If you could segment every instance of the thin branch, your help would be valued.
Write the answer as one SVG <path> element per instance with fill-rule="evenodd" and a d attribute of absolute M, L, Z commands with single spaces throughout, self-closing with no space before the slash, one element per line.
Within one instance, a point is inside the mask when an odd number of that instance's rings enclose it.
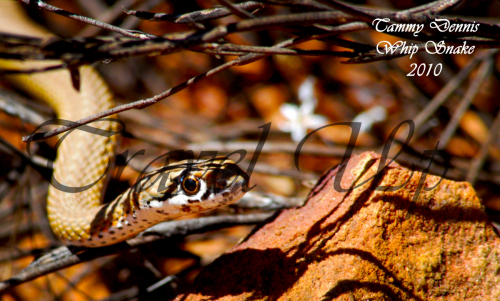
<path fill-rule="evenodd" d="M 480 53 L 476 55 L 470 60 L 467 63 L 459 72 L 456 76 L 451 79 L 433 98 L 429 104 L 416 116 L 414 120 L 415 124 L 415 132 L 418 136 L 419 131 L 422 126 L 451 95 L 455 90 L 459 88 L 462 83 L 469 75 L 477 64 L 484 59 L 485 56 L 490 55 L 496 52 L 496 50 Z M 415 136 L 412 140 L 415 140 L 419 137 Z"/>
<path fill-rule="evenodd" d="M 32 0 L 18 0 L 18 1 L 28 5 L 33 8 L 44 10 L 66 17 L 108 30 L 122 34 L 129 37 L 148 38 L 156 37 L 156 36 L 146 33 L 138 31 L 125 30 L 121 28 L 87 17 L 72 13 L 54 6 L 48 4 L 43 1 L 39 0 L 34 1 Z"/>
<path fill-rule="evenodd" d="M 498 136 L 500 129 L 500 111 L 499 111 L 489 131 L 488 136 L 486 140 L 482 145 L 480 150 L 477 156 L 471 162 L 469 171 L 466 177 L 466 181 L 474 185 L 478 177 L 479 172 L 484 164 L 488 154 L 490 147 L 495 141 Z"/>
<path fill-rule="evenodd" d="M 223 38 L 232 33 L 283 27 L 295 25 L 311 25 L 316 23 L 343 24 L 353 19 L 339 12 L 317 12 L 315 13 L 305 13 L 289 15 L 282 15 L 245 20 L 240 22 L 217 26 L 208 31 L 190 32 L 148 39 L 118 38 L 103 37 L 82 39 L 53 39 L 48 43 L 43 43 L 42 39 L 38 39 L 38 44 L 31 43 L 28 48 L 23 40 L 17 41 L 18 36 L 3 34 L 9 39 L 2 39 L 0 45 L 0 57 L 22 60 L 30 59 L 41 60 L 61 60 L 65 62 L 61 67 L 76 66 L 99 61 L 108 61 L 142 55 L 155 55 L 168 54 L 196 47 L 206 42 L 212 42 Z M 347 32 L 338 26 L 331 29 L 332 32 Z M 357 26 L 350 30 L 359 30 L 364 28 Z"/>
<path fill-rule="evenodd" d="M 408 10 L 397 13 L 352 6 L 331 0 L 321 0 L 327 5 L 344 12 L 332 11 L 313 12 L 289 15 L 281 15 L 250 19 L 230 24 L 217 26 L 207 31 L 202 31 L 187 33 L 171 37 L 155 38 L 140 36 L 149 40 L 132 41 L 128 40 L 94 39 L 88 41 L 74 40 L 69 39 L 62 41 L 63 45 L 55 42 L 48 52 L 46 49 L 37 49 L 31 57 L 25 51 L 15 56 L 19 49 L 5 50 L 15 59 L 25 59 L 29 57 L 35 59 L 60 59 L 65 56 L 68 66 L 76 66 L 102 60 L 115 60 L 121 58 L 154 53 L 156 55 L 167 54 L 199 46 L 202 42 L 211 42 L 223 38 L 229 34 L 253 30 L 276 28 L 298 25 L 303 26 L 315 24 L 316 28 L 324 31 L 330 28 L 324 24 L 344 24 L 359 19 L 365 22 L 365 29 L 370 27 L 371 22 L 377 17 L 391 17 L 391 22 L 427 22 L 431 16 L 458 3 L 460 1 L 437 1 L 431 6 L 425 6 L 417 9 L 419 17 L 409 14 L 412 10 Z M 420 40 L 442 40 L 454 44 L 460 44 L 466 41 L 477 47 L 485 48 L 500 47 L 500 41 L 483 38 L 490 37 L 500 38 L 499 30 L 500 26 L 480 23 L 480 28 L 485 28 L 484 32 L 480 30 L 469 37 L 450 37 L 434 30 L 428 30 L 426 37 L 416 37 L 411 33 L 387 33 L 394 36 Z M 352 63 L 369 62 L 397 57 L 404 55 L 397 51 L 389 55 L 365 54 L 350 62 Z M 74 46 L 71 55 L 65 50 L 64 43 L 70 43 Z M 53 11 L 64 11 L 57 8 L 45 5 L 41 0 L 39 6 L 43 8 L 49 8 Z M 312 5 L 311 1 L 299 1 L 298 3 Z M 452 18 L 451 20 L 456 23 L 462 20 Z M 67 12 L 62 15 L 74 15 Z M 62 52 L 57 49 L 63 48 Z M 337 27 L 331 30 L 336 31 Z"/>
<path fill-rule="evenodd" d="M 436 1 L 426 4 L 410 9 L 406 10 L 404 14 L 402 13 L 396 13 L 400 18 L 404 18 L 406 16 L 404 15 L 409 15 L 419 13 L 426 13 L 437 14 L 442 12 L 457 5 L 464 0 L 439 0 L 441 1 Z"/>
<path fill-rule="evenodd" d="M 254 16 L 243 9 L 233 4 L 226 0 L 217 0 L 219 3 L 228 9 L 235 15 L 243 19 L 252 19 L 255 17 Z"/>
<path fill-rule="evenodd" d="M 268 56 L 267 54 L 247 54 L 217 67 L 205 73 L 192 78 L 166 91 L 151 98 L 137 101 L 110 109 L 81 119 L 51 131 L 36 133 L 23 137 L 23 142 L 41 140 L 49 138 L 78 127 L 108 116 L 133 109 L 142 109 L 152 105 L 206 78 L 214 75 L 233 66 L 240 66 L 248 64 Z M 328 35 L 316 36 L 289 39 L 276 45 L 275 47 L 287 47 L 304 42 L 304 41 L 323 37 Z"/>
<path fill-rule="evenodd" d="M 492 59 L 490 54 L 484 58 L 477 75 L 473 80 L 455 111 L 452 118 L 441 135 L 439 140 L 440 142 L 440 146 L 443 150 L 447 145 L 451 139 L 455 132 L 459 122 L 469 106 L 474 99 L 483 83 L 491 73 L 492 69 Z"/>
<path fill-rule="evenodd" d="M 158 224 L 144 231 L 144 234 L 150 233 L 159 234 L 166 238 L 177 236 L 184 236 L 197 233 L 207 232 L 238 225 L 250 225 L 262 222 L 266 220 L 274 214 L 274 212 L 269 213 L 248 214 L 230 215 L 223 215 L 199 218 L 166 222 Z M 135 242 L 134 246 L 139 245 L 139 242 Z"/>
<path fill-rule="evenodd" d="M 182 24 L 200 22 L 212 20 L 224 17 L 231 15 L 231 11 L 229 9 L 220 7 L 222 8 L 216 8 L 203 10 L 199 11 L 191 12 L 179 15 L 175 15 L 163 13 L 152 13 L 144 11 L 126 10 L 125 9 L 125 13 L 132 15 L 140 19 L 152 21 L 168 21 L 173 23 Z M 237 4 L 232 5 L 240 9 L 249 10 L 255 10 L 263 8 L 265 6 L 263 4 L 258 2 L 252 1 L 249 1 Z"/>
<path fill-rule="evenodd" d="M 205 217 L 196 219 L 170 221 L 159 224 L 145 231 L 144 233 L 157 233 L 161 235 L 150 235 L 134 238 L 129 240 L 125 243 L 121 243 L 105 247 L 90 249 L 79 248 L 62 246 L 42 256 L 34 261 L 17 275 L 7 280 L 0 282 L 0 295 L 16 286 L 52 272 L 100 257 L 112 255 L 157 240 L 175 236 L 182 236 L 216 230 L 237 225 L 248 225 L 262 222 L 269 218 L 274 213 L 261 213 L 259 214 L 233 215 Z"/>
<path fill-rule="evenodd" d="M 288 27 L 298 25 L 302 26 L 313 25 L 322 32 L 330 30 L 338 32 L 338 28 L 332 28 L 323 24 L 343 24 L 354 21 L 357 17 L 366 22 L 362 28 L 358 26 L 357 30 L 370 28 L 370 23 L 375 17 L 388 16 L 395 18 L 392 22 L 404 22 L 417 21 L 426 22 L 429 16 L 407 20 L 406 11 L 395 13 L 363 8 L 355 8 L 345 4 L 325 0 L 331 7 L 339 7 L 346 12 L 351 13 L 354 17 L 335 11 L 313 12 L 289 15 L 281 15 L 243 20 L 239 22 L 217 26 L 210 30 L 179 34 L 170 38 L 164 37 L 145 40 L 119 40 L 107 39 L 73 40 L 69 39 L 54 43 L 49 49 L 35 49 L 31 56 L 27 50 L 9 47 L 4 52 L 9 54 L 9 58 L 16 59 L 60 59 L 65 56 L 67 64 L 60 67 L 76 66 L 102 60 L 114 60 L 127 57 L 150 54 L 160 55 L 200 46 L 204 42 L 211 42 L 223 38 L 229 34 L 246 31 L 276 28 L 293 32 L 298 30 Z M 478 48 L 491 48 L 500 47 L 500 41 L 487 39 L 483 37 L 500 37 L 498 33 L 499 25 L 481 24 L 486 29 L 484 33 L 478 32 L 469 37 L 449 37 L 435 31 L 429 31 L 426 37 L 416 37 L 409 33 L 387 33 L 394 36 L 419 40 L 440 40 L 460 45 L 465 41 Z M 389 59 L 404 56 L 400 48 L 393 53 L 389 54 L 363 53 L 349 63 L 363 63 Z M 74 45 L 70 56 L 64 45 L 66 42 Z M 435 8 L 442 4 L 441 10 L 448 7 L 449 2 L 436 2 Z M 235 51 L 221 52 L 221 54 L 237 54 L 241 52 Z M 418 51 L 424 50 L 424 45 L 418 45 Z M 420 14 L 428 13 L 427 9 Z M 286 54 L 293 53 L 289 49 Z M 451 19 L 455 22 L 459 22 L 460 20 Z"/>
<path fill-rule="evenodd" d="M 290 7 L 297 8 L 299 7 L 306 8 L 313 10 L 333 10 L 328 6 L 313 0 L 292 0 L 294 1 L 286 0 L 258 0 L 263 3 Z"/>
<path fill-rule="evenodd" d="M 295 55 L 318 56 L 326 56 L 333 57 L 352 58 L 358 55 L 357 53 L 351 52 L 347 52 L 320 50 L 308 50 L 289 48 L 270 47 L 258 46 L 235 45 L 233 44 L 223 44 L 211 43 L 202 45 L 203 49 L 212 50 L 212 53 L 219 54 L 224 54 L 226 51 L 236 53 L 260 53 L 264 54 L 287 55 Z"/>
<path fill-rule="evenodd" d="M 239 208 L 267 210 L 279 210 L 287 208 L 295 207 L 303 205 L 306 199 L 303 197 L 286 197 L 270 193 L 248 192 L 235 204 L 233 204 Z"/>
<path fill-rule="evenodd" d="M 256 141 L 240 141 L 230 142 L 210 141 L 211 142 L 185 144 L 181 146 L 184 149 L 192 150 L 194 152 L 199 152 L 205 150 L 217 150 L 223 153 L 230 153 L 236 150 L 241 149 L 252 151 L 256 149 L 258 142 Z M 345 153 L 346 149 L 345 146 L 329 146 L 307 143 L 302 146 L 300 155 L 308 155 L 330 157 L 342 157 Z M 293 143 L 277 142 L 267 141 L 264 145 L 261 151 L 263 153 L 283 153 L 294 154 L 297 150 L 297 144 Z M 354 152 L 360 152 L 368 150 L 367 148 L 360 148 L 356 147 Z"/>
<path fill-rule="evenodd" d="M 362 53 L 362 54 L 352 58 L 347 61 L 341 63 L 345 64 L 352 64 L 369 63 L 384 60 L 388 60 L 403 57 L 411 54 L 409 53 L 404 53 L 403 47 L 399 47 L 392 52 L 388 51 L 385 53 L 381 54 L 375 51 L 372 51 L 368 53 Z M 413 46 L 417 49 L 416 53 L 426 50 L 426 44 L 416 44 Z"/>
<path fill-rule="evenodd" d="M 431 17 L 459 4 L 462 0 L 443 0 L 437 1 L 413 8 L 397 12 L 387 10 L 368 8 L 361 6 L 357 6 L 334 0 L 316 0 L 329 7 L 343 12 L 369 24 L 376 18 L 389 18 L 392 23 L 410 23 L 414 22 L 423 23 L 430 19 Z"/>
<path fill-rule="evenodd" d="M 95 18 L 100 20 L 106 23 L 112 23 L 120 17 L 123 16 L 123 7 L 130 7 L 136 0 L 121 0 L 116 2 L 109 8 L 103 7 L 102 9 L 98 8 L 94 8 L 94 10 L 86 10 L 86 14 L 92 14 Z M 94 36 L 98 34 L 103 28 L 92 26 L 86 26 L 76 35 L 85 37 L 88 36 Z M 80 1 L 80 7 L 86 5 L 87 1 Z M 117 26 L 123 29 L 126 28 L 122 26 Z"/>

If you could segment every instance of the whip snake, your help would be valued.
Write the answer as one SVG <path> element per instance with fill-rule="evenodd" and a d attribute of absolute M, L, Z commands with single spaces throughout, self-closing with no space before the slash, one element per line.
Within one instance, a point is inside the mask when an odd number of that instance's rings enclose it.
<path fill-rule="evenodd" d="M 79 192 L 67 192 L 50 185 L 47 202 L 48 218 L 54 233 L 67 243 L 79 246 L 96 247 L 114 244 L 134 236 L 153 225 L 166 220 L 227 205 L 240 199 L 248 188 L 248 175 L 230 160 L 218 158 L 206 161 L 183 161 L 147 174 L 133 186 L 110 203 L 101 204 L 107 180 L 108 163 L 112 161 L 117 141 L 115 136 L 105 137 L 78 130 L 70 132 L 58 149 L 52 178 L 69 187 L 81 187 L 89 185 L 89 189 Z M 33 97 L 43 100 L 51 105 L 59 118 L 72 121 L 106 110 L 114 106 L 111 94 L 105 82 L 91 66 L 80 67 L 81 86 L 79 92 L 73 88 L 69 72 L 64 70 L 28 75 L 13 75 L 5 78 Z M 26 17 L 15 1 L 0 1 L 0 31 L 29 36 L 47 37 L 51 35 Z M 48 63 L 0 60 L 0 68 L 32 68 L 44 66 Z M 116 131 L 116 123 L 100 121 L 91 124 L 95 128 L 107 131 Z"/>

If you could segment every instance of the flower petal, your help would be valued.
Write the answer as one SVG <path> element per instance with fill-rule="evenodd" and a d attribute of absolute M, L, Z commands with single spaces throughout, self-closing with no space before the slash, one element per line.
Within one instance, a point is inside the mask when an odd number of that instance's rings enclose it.
<path fill-rule="evenodd" d="M 306 128 L 305 128 L 301 126 L 298 126 L 294 128 L 294 129 L 291 133 L 291 137 L 293 141 L 298 142 L 300 141 L 306 136 L 307 132 Z"/>
<path fill-rule="evenodd" d="M 315 77 L 311 76 L 307 77 L 309 78 L 306 78 L 299 88 L 298 93 L 298 97 L 302 104 L 308 104 L 313 106 L 313 108 L 317 105 L 317 100 L 314 93 L 314 86 L 316 81 Z"/>
<path fill-rule="evenodd" d="M 286 118 L 290 120 L 295 120 L 298 118 L 299 114 L 299 107 L 295 105 L 286 103 L 285 103 L 281 105 L 279 109 L 281 114 Z"/>
<path fill-rule="evenodd" d="M 310 129 L 315 129 L 325 125 L 328 123 L 328 119 L 325 117 L 321 115 L 309 115 L 305 120 L 304 122 L 306 127 Z"/>

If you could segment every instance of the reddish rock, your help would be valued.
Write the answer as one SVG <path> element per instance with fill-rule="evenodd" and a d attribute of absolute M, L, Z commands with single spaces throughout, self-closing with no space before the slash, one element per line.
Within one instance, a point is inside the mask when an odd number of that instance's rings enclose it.
<path fill-rule="evenodd" d="M 500 300 L 500 239 L 494 231 L 472 187 L 468 183 L 442 180 L 436 188 L 432 189 L 441 179 L 436 176 L 427 176 L 421 184 L 422 190 L 418 198 L 414 198 L 422 173 L 415 172 L 412 177 L 410 171 L 393 163 L 376 179 L 380 156 L 373 153 L 364 153 L 349 160 L 342 178 L 342 187 L 359 186 L 347 192 L 336 192 L 332 185 L 339 168 L 327 172 L 311 193 L 307 202 L 303 207 L 283 211 L 240 244 L 219 258 L 201 272 L 193 286 L 175 300 L 431 300 Z M 402 185 L 408 181 L 404 187 L 395 191 L 376 191 L 376 187 Z"/>

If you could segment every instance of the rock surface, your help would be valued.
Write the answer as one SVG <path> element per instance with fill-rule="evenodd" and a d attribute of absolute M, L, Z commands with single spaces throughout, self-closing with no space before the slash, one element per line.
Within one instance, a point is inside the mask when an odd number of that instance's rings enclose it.
<path fill-rule="evenodd" d="M 468 183 L 443 180 L 436 176 L 427 176 L 420 186 L 421 193 L 415 198 L 422 176 L 392 163 L 376 178 L 380 157 L 373 153 L 364 153 L 349 160 L 341 180 L 342 188 L 358 186 L 347 192 L 338 192 L 332 187 L 339 168 L 331 170 L 323 176 L 310 194 L 308 201 L 303 207 L 283 211 L 240 244 L 205 268 L 187 292 L 178 296 L 176 300 L 429 300 L 500 300 L 500 239 L 491 226 L 473 189 Z M 408 181 L 404 187 L 395 191 L 378 191 L 375 187 L 403 185 Z"/>

